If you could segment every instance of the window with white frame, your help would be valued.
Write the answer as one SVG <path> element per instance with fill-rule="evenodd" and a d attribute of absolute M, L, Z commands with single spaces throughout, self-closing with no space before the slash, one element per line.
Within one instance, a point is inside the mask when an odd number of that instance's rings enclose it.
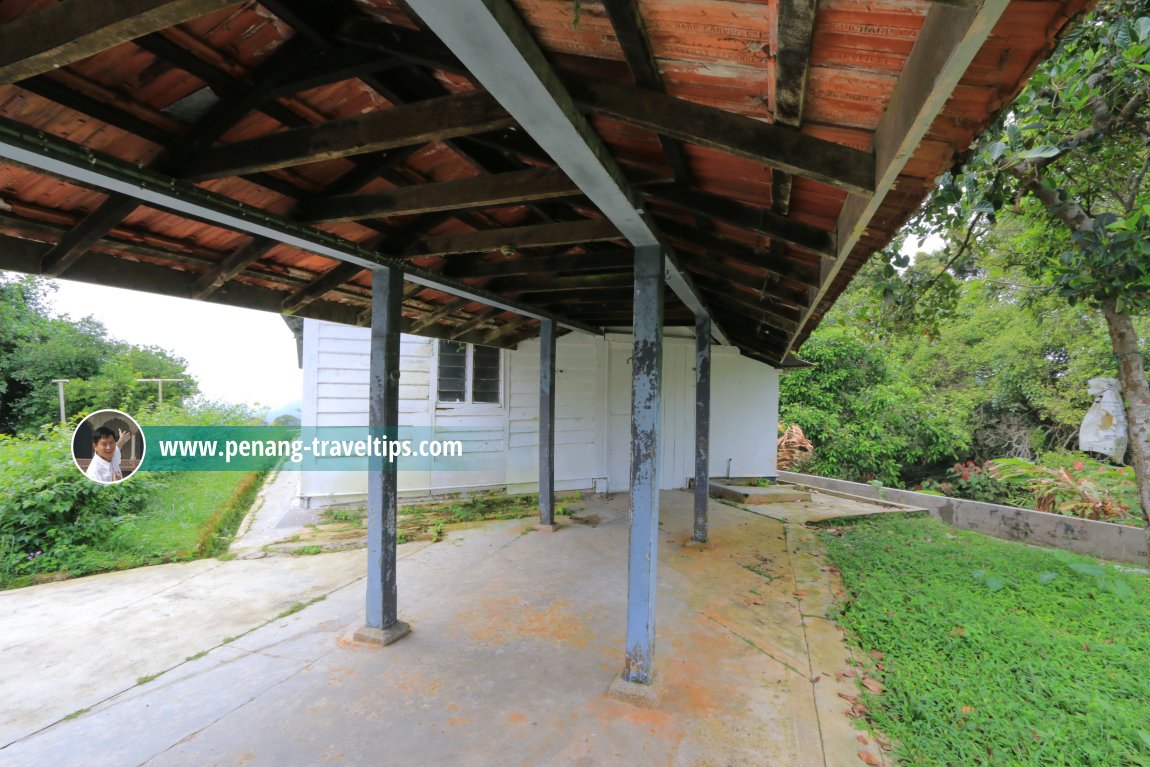
<path fill-rule="evenodd" d="M 446 404 L 501 404 L 501 350 L 497 348 L 440 340 L 438 344 L 437 401 Z"/>

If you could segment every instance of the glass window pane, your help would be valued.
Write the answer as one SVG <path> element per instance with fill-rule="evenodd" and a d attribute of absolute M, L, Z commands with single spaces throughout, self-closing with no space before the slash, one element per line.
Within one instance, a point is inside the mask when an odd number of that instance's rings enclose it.
<path fill-rule="evenodd" d="M 500 380 L 501 376 L 500 353 L 498 348 L 479 346 L 475 346 L 473 353 L 473 368 L 472 401 L 480 403 L 500 403 Z"/>
<path fill-rule="evenodd" d="M 438 344 L 438 377 L 437 396 L 439 402 L 466 402 L 466 345 L 462 343 L 440 340 Z"/>

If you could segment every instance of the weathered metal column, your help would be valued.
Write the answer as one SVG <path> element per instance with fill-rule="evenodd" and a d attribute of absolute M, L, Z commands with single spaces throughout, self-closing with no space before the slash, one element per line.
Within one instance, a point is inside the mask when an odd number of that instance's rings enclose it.
<path fill-rule="evenodd" d="M 555 390 L 556 332 L 555 323 L 549 319 L 542 319 L 541 323 L 540 348 L 540 394 L 539 417 L 539 527 L 553 529 L 555 523 L 554 514 Z"/>
<path fill-rule="evenodd" d="M 659 473 L 658 451 L 661 426 L 661 378 L 664 282 L 663 255 L 658 245 L 635 248 L 634 283 L 634 341 L 632 361 L 632 381 L 630 509 L 627 634 L 626 655 L 623 679 L 629 682 L 650 684 L 653 672 L 659 508 Z"/>
<path fill-rule="evenodd" d="M 373 447 L 383 443 L 385 453 L 380 457 L 374 449 L 369 460 L 368 485 L 368 555 L 366 624 L 355 633 L 355 640 L 387 645 L 407 634 L 411 627 L 398 620 L 396 573 L 397 558 L 396 541 L 398 477 L 397 464 L 386 458 L 386 441 L 397 437 L 400 366 L 400 334 L 403 275 L 399 269 L 381 267 L 372 272 L 372 314 L 369 374 L 369 428 Z"/>
<path fill-rule="evenodd" d="M 695 496 L 693 540 L 702 543 L 708 540 L 709 459 L 711 358 L 711 325 L 709 317 L 703 316 L 696 319 L 696 410 L 695 414 L 696 436 L 695 467 Z"/>

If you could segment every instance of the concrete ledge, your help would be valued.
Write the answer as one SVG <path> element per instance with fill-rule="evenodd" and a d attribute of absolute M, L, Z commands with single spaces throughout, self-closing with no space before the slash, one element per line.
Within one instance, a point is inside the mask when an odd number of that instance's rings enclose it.
<path fill-rule="evenodd" d="M 407 622 L 397 621 L 396 623 L 384 629 L 368 626 L 362 626 L 355 630 L 352 636 L 352 641 L 364 644 L 379 646 L 388 646 L 410 633 L 411 627 Z"/>
<path fill-rule="evenodd" d="M 801 490 L 774 485 L 766 487 L 735 485 L 730 485 L 712 480 L 709 488 L 710 496 L 749 505 L 800 502 L 810 501 L 810 493 Z"/>
<path fill-rule="evenodd" d="M 1000 505 L 934 495 L 892 488 L 879 488 L 866 484 L 788 472 L 779 472 L 779 478 L 784 481 L 833 492 L 846 493 L 868 499 L 909 505 L 927 509 L 932 516 L 955 528 L 979 532 L 993 537 L 1072 551 L 1108 560 L 1144 566 L 1147 562 L 1147 544 L 1145 532 L 1140 528 Z"/>
<path fill-rule="evenodd" d="M 626 680 L 621 673 L 612 682 L 609 686 L 607 692 L 608 697 L 645 708 L 655 708 L 658 704 L 658 693 L 655 686 L 657 679 L 657 674 L 653 673 L 651 683 L 643 684 Z"/>

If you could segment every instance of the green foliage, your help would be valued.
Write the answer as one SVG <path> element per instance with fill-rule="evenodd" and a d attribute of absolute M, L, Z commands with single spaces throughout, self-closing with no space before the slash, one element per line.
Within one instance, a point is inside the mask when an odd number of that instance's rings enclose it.
<path fill-rule="evenodd" d="M 112 339 L 97 319 L 89 317 L 78 320 L 51 316 L 48 298 L 53 284 L 42 278 L 30 276 L 14 279 L 0 279 L 0 434 L 36 433 L 43 425 L 58 421 L 58 390 L 52 379 L 71 379 L 65 387 L 68 414 L 113 408 L 132 413 L 153 405 L 157 398 L 156 384 L 139 383 L 136 378 L 185 378 L 187 383 L 166 388 L 167 399 L 175 405 L 196 392 L 196 383 L 188 377 L 185 361 L 155 347 L 137 347 Z"/>
<path fill-rule="evenodd" d="M 79 472 L 71 457 L 71 428 L 54 427 L 36 437 L 22 440 L 0 437 L 0 539 L 0 581 L 27 574 L 64 569 L 68 563 L 84 558 L 85 549 L 104 539 L 124 520 L 143 511 L 150 495 L 161 480 L 142 475 L 123 483 L 105 486 L 90 481 Z"/>
<path fill-rule="evenodd" d="M 1033 496 L 1033 506 L 1038 510 L 1106 521 L 1113 521 L 1136 525 L 1142 521 L 1134 511 L 1138 508 L 1137 490 L 1131 469 L 1101 463 L 1081 455 L 1070 461 L 1062 460 L 1056 454 L 1048 454 L 1041 464 L 1016 458 L 993 461 L 990 472 L 1000 481 L 1022 487 Z"/>
<path fill-rule="evenodd" d="M 224 550 L 261 486 L 263 475 L 234 472 L 136 473 L 122 483 L 106 486 L 91 482 L 78 470 L 71 456 L 71 436 L 74 426 L 56 426 L 37 434 L 18 438 L 0 436 L 0 587 L 25 584 L 38 575 L 59 572 L 75 575 L 215 555 Z M 262 419 L 245 407 L 199 401 L 186 410 L 167 405 L 142 416 L 143 424 L 181 424 L 217 425 L 262 423 Z"/>
<path fill-rule="evenodd" d="M 824 536 L 830 557 L 841 572 L 849 597 L 839 619 L 857 644 L 881 658 L 881 666 L 867 672 L 879 678 L 886 690 L 881 694 L 862 693 L 871 725 L 896 743 L 895 756 L 905 765 L 1009 765 L 1013 767 L 1150 766 L 1150 577 L 1125 573 L 1091 559 L 952 531 L 932 519 L 882 515 L 839 528 L 842 537 Z"/>
<path fill-rule="evenodd" d="M 971 460 L 953 465 L 947 472 L 946 479 L 942 481 L 929 480 L 914 489 L 953 497 L 989 503 L 1010 503 L 1013 499 L 1009 487 L 993 474 L 991 463 L 977 464 Z"/>
<path fill-rule="evenodd" d="M 949 459 L 969 445 L 969 435 L 958 418 L 933 400 L 878 349 L 867 346 L 857 333 L 839 325 L 826 324 L 802 347 L 801 356 L 815 364 L 815 368 L 793 372 L 780 379 L 780 418 L 783 423 L 798 423 L 814 445 L 814 458 L 803 466 L 805 471 L 856 480 L 877 479 L 887 484 L 897 484 L 906 466 L 927 465 Z"/>

